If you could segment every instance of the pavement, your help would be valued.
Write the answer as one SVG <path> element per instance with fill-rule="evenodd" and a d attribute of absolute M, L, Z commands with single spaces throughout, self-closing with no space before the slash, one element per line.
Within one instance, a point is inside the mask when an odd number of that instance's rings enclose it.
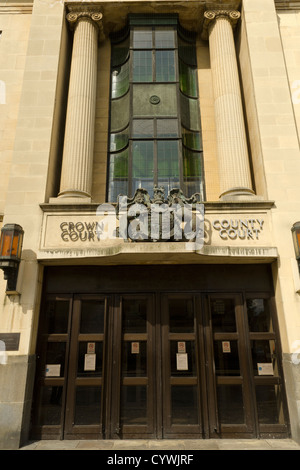
<path fill-rule="evenodd" d="M 160 451 L 173 450 L 177 452 L 207 450 L 211 451 L 238 450 L 284 450 L 288 451 L 295 450 L 300 450 L 300 444 L 291 439 L 219 439 L 183 440 L 180 439 L 176 440 L 57 440 L 42 440 L 29 442 L 18 450 L 41 450 L 52 451 L 63 450 L 67 451 L 76 450 L 82 451 L 87 450 L 124 451 Z"/>

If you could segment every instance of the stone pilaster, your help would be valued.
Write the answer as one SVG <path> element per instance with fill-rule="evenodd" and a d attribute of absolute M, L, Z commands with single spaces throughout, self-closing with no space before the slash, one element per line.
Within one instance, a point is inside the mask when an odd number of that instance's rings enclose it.
<path fill-rule="evenodd" d="M 59 197 L 80 198 L 91 198 L 92 174 L 94 142 L 95 118 L 96 90 L 98 43 L 99 33 L 102 29 L 102 13 L 98 12 L 80 11 L 67 13 L 67 19 L 74 32 L 74 36 L 70 77 L 63 156 Z"/>
<path fill-rule="evenodd" d="M 209 44 L 213 84 L 218 153 L 220 176 L 220 185 L 221 191 L 220 198 L 224 199 L 233 198 L 247 198 L 253 194 L 246 136 L 241 94 L 234 39 L 233 30 L 241 14 L 237 11 L 217 10 L 219 11 L 206 11 L 202 38 L 209 39 Z"/>

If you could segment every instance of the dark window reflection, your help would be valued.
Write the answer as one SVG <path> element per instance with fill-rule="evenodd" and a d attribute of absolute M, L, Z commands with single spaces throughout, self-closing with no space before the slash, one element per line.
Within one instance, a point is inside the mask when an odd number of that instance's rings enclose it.
<path fill-rule="evenodd" d="M 121 423 L 127 425 L 143 425 L 147 424 L 147 387 L 142 385 L 137 385 L 135 386 L 123 386 L 121 393 Z"/>
<path fill-rule="evenodd" d="M 236 330 L 235 307 L 235 303 L 233 299 L 214 299 L 211 301 L 211 305 L 212 323 L 214 332 L 235 332 Z"/>
<path fill-rule="evenodd" d="M 122 306 L 122 329 L 123 333 L 145 333 L 147 330 L 147 303 L 146 299 L 140 299 L 131 300 L 123 299 Z"/>
<path fill-rule="evenodd" d="M 256 393 L 257 405 L 258 419 L 260 424 L 280 424 L 284 423 L 283 405 L 282 394 L 281 386 L 272 384 L 273 385 L 261 385 L 256 387 Z"/>
<path fill-rule="evenodd" d="M 132 376 L 147 376 L 147 341 L 123 341 L 122 368 L 122 375 L 127 377 Z"/>
<path fill-rule="evenodd" d="M 268 364 L 270 368 L 272 364 L 272 369 L 274 373 L 277 372 L 277 360 L 275 348 L 275 340 L 254 340 L 250 342 L 251 346 L 252 353 L 253 367 L 254 374 L 264 375 L 263 373 L 259 373 L 258 364 Z"/>
<path fill-rule="evenodd" d="M 48 334 L 62 334 L 67 333 L 68 329 L 69 305 L 69 300 L 61 301 L 51 300 L 46 302 L 46 320 L 45 325 L 47 325 L 46 330 Z"/>
<path fill-rule="evenodd" d="M 77 387 L 76 391 L 75 408 L 75 412 L 74 425 L 95 425 L 100 424 L 101 414 L 101 387 Z"/>
<path fill-rule="evenodd" d="M 244 417 L 244 405 L 243 400 L 242 385 L 221 385 L 217 387 L 218 409 L 218 415 L 220 424 L 243 424 L 245 420 Z"/>
<path fill-rule="evenodd" d="M 247 299 L 247 310 L 248 314 L 249 330 L 253 332 L 272 332 L 273 330 L 271 315 L 269 308 L 268 299 L 256 298 L 254 299 Z"/>
<path fill-rule="evenodd" d="M 173 333 L 189 333 L 194 332 L 194 318 L 193 299 L 169 299 L 169 318 L 170 332 Z"/>
<path fill-rule="evenodd" d="M 198 405 L 197 386 L 171 386 L 171 402 L 172 416 L 171 414 L 172 424 L 186 425 L 198 424 Z"/>
<path fill-rule="evenodd" d="M 42 388 L 42 393 L 40 411 L 40 424 L 45 425 L 61 425 L 62 393 L 62 386 L 48 386 Z"/>
<path fill-rule="evenodd" d="M 104 333 L 104 313 L 105 315 L 104 301 L 94 300 L 86 300 L 81 302 L 81 312 L 80 333 L 88 334 L 89 333 Z"/>
<path fill-rule="evenodd" d="M 46 361 L 46 365 L 60 365 L 60 372 L 58 376 L 58 372 L 55 373 L 55 377 L 56 376 L 64 377 L 64 373 L 65 359 L 66 343 L 64 342 L 48 342 L 47 344 Z M 56 371 L 58 370 L 56 367 Z"/>
<path fill-rule="evenodd" d="M 214 341 L 214 348 L 215 370 L 217 375 L 232 376 L 240 375 L 240 368 L 238 350 L 238 346 L 237 341 L 225 341 L 227 342 L 219 341 Z"/>

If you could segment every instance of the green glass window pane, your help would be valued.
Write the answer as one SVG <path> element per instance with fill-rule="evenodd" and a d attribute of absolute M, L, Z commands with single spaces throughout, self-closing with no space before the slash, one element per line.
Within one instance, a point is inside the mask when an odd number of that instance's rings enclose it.
<path fill-rule="evenodd" d="M 152 51 L 133 51 L 133 82 L 152 82 L 153 78 L 152 71 Z"/>
<path fill-rule="evenodd" d="M 132 145 L 132 174 L 134 178 L 143 177 L 151 177 L 153 180 L 153 141 L 134 141 Z"/>
<path fill-rule="evenodd" d="M 178 37 L 178 52 L 179 58 L 183 60 L 186 64 L 193 66 L 197 65 L 195 44 L 184 41 L 179 35 Z"/>
<path fill-rule="evenodd" d="M 116 100 L 111 100 L 111 132 L 116 132 L 120 131 L 126 127 L 129 122 L 129 92 L 124 96 Z"/>
<path fill-rule="evenodd" d="M 179 145 L 178 141 L 157 141 L 157 158 L 158 176 L 157 181 L 159 186 L 163 186 L 168 193 L 172 188 L 176 188 L 180 186 L 179 168 Z"/>
<path fill-rule="evenodd" d="M 202 153 L 198 152 L 193 152 L 187 149 L 183 148 L 183 173 L 184 177 L 197 176 L 201 176 L 202 172 Z"/>
<path fill-rule="evenodd" d="M 177 95 L 176 84 L 136 84 L 133 88 L 133 117 L 149 117 L 162 116 L 167 117 L 177 117 L 178 113 L 177 104 Z M 153 104 L 151 98 L 153 97 L 158 97 L 160 101 L 156 104 Z"/>
<path fill-rule="evenodd" d="M 129 87 L 129 62 L 127 61 L 126 63 L 121 66 L 115 67 L 113 68 L 112 73 L 112 80 L 111 97 L 114 99 L 122 96 L 128 91 Z"/>
<path fill-rule="evenodd" d="M 133 141 L 132 146 L 132 195 L 139 188 L 143 188 L 147 190 L 151 196 L 153 192 L 154 162 L 154 146 L 153 141 Z"/>
<path fill-rule="evenodd" d="M 203 147 L 202 140 L 202 136 L 200 132 L 193 132 L 182 127 L 182 136 L 183 144 L 187 147 L 193 150 L 196 150 L 201 151 Z"/>
<path fill-rule="evenodd" d="M 129 35 L 125 40 L 117 44 L 113 44 L 111 50 L 111 62 L 112 66 L 117 66 L 122 64 L 128 59 L 129 55 Z"/>
<path fill-rule="evenodd" d="M 175 30 L 158 29 L 158 27 L 155 31 L 155 48 L 158 49 L 162 49 L 175 48 Z"/>
<path fill-rule="evenodd" d="M 108 200 L 112 202 L 116 202 L 119 194 L 123 194 L 124 195 L 128 193 L 128 148 L 122 152 L 110 155 L 109 172 L 109 189 Z"/>
<path fill-rule="evenodd" d="M 119 133 L 112 133 L 110 136 L 110 151 L 112 152 L 119 151 L 128 145 L 129 133 L 129 129 L 128 126 L 125 130 Z"/>
<path fill-rule="evenodd" d="M 133 31 L 133 48 L 136 49 L 151 49 L 152 47 L 152 29 L 147 28 L 135 28 Z"/>
<path fill-rule="evenodd" d="M 132 138 L 140 138 L 138 139 L 147 138 L 153 138 L 154 136 L 154 122 L 152 119 L 142 120 L 144 119 L 140 119 L 138 120 L 133 120 L 132 127 Z"/>
<path fill-rule="evenodd" d="M 186 197 L 189 197 L 196 193 L 202 193 L 203 189 L 203 185 L 202 176 L 203 175 L 202 168 L 202 153 L 198 152 L 193 152 L 183 147 L 183 190 Z"/>
<path fill-rule="evenodd" d="M 178 120 L 176 119 L 157 119 L 157 138 L 173 138 L 178 137 L 179 132 L 178 131 Z"/>
<path fill-rule="evenodd" d="M 196 98 L 197 96 L 197 76 L 196 69 L 192 68 L 181 61 L 179 61 L 179 74 L 180 88 L 182 92 L 189 96 Z"/>
<path fill-rule="evenodd" d="M 196 131 L 200 131 L 200 124 L 199 109 L 198 100 L 187 97 L 181 93 L 180 94 L 181 113 L 182 119 L 182 123 L 185 128 Z"/>
<path fill-rule="evenodd" d="M 156 82 L 174 82 L 176 78 L 175 71 L 175 52 L 167 50 L 168 51 L 156 51 Z"/>

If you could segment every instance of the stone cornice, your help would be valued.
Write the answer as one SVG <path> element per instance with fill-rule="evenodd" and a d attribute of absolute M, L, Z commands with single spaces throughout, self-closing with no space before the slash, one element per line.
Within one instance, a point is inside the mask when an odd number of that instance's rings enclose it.
<path fill-rule="evenodd" d="M 239 11 L 235 10 L 227 10 L 223 9 L 221 10 L 213 10 L 205 11 L 204 14 L 204 20 L 202 34 L 202 39 L 207 40 L 209 34 L 209 30 L 218 18 L 223 17 L 227 18 L 231 24 L 233 28 L 235 27 L 237 22 L 241 16 Z"/>

